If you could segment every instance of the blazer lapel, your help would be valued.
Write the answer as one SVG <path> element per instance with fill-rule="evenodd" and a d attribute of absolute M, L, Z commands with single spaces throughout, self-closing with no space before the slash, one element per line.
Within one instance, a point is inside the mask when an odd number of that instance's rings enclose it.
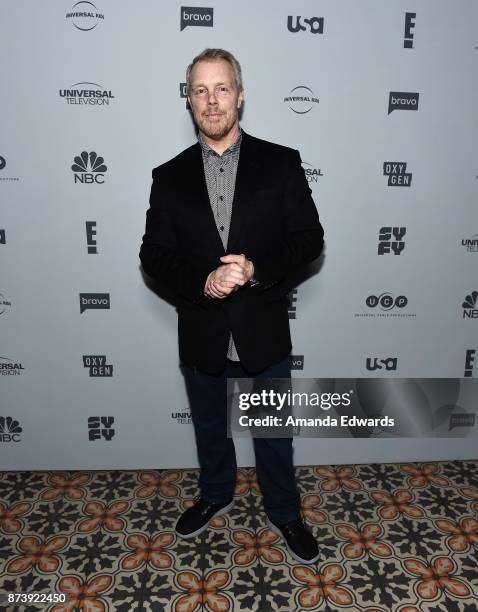
<path fill-rule="evenodd" d="M 261 166 L 257 157 L 255 144 L 252 138 L 243 131 L 238 167 L 236 177 L 234 196 L 233 200 L 231 221 L 226 252 L 235 253 L 235 246 L 246 223 L 248 216 L 252 210 L 252 195 L 261 179 L 260 172 Z"/>
<path fill-rule="evenodd" d="M 210 203 L 204 170 L 201 147 L 198 143 L 192 147 L 190 159 L 188 163 L 187 189 L 190 194 L 192 199 L 200 210 L 200 217 L 204 222 L 202 228 L 198 227 L 198 231 L 204 231 L 207 235 L 214 250 L 222 255 L 226 252 L 223 246 L 216 224 L 213 212 Z"/>

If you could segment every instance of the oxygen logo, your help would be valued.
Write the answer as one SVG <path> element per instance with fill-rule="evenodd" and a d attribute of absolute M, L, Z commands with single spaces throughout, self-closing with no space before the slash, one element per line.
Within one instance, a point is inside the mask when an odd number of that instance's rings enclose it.
<path fill-rule="evenodd" d="M 74 163 L 71 167 L 74 173 L 74 182 L 93 184 L 91 183 L 104 184 L 104 174 L 107 170 L 107 167 L 104 163 L 104 158 L 99 156 L 93 151 L 89 153 L 83 151 L 80 155 L 74 158 Z"/>
<path fill-rule="evenodd" d="M 113 373 L 113 365 L 109 364 L 106 364 L 106 355 L 83 355 L 83 366 L 89 369 L 89 377 L 112 377 Z"/>
<path fill-rule="evenodd" d="M 213 8 L 199 7 L 180 7 L 180 31 L 183 31 L 187 26 L 213 27 Z"/>
<path fill-rule="evenodd" d="M 301 85 L 291 90 L 289 96 L 284 97 L 284 103 L 288 104 L 289 109 L 298 114 L 307 114 L 314 106 L 314 104 L 319 104 L 319 100 L 314 93 L 309 87 Z"/>
<path fill-rule="evenodd" d="M 384 162 L 383 167 L 383 174 L 388 177 L 388 186 L 405 186 L 409 187 L 411 184 L 412 174 L 406 172 L 407 162 Z"/>

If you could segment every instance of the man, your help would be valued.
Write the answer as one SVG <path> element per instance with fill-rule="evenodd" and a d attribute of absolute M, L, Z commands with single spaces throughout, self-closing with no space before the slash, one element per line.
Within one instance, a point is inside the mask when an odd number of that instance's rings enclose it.
<path fill-rule="evenodd" d="M 289 355 L 291 350 L 287 296 L 293 285 L 293 274 L 304 264 L 317 258 L 323 247 L 323 231 L 302 168 L 298 151 L 254 138 L 241 130 L 238 116 L 244 97 L 240 65 L 230 52 L 220 49 L 207 49 L 193 60 L 186 73 L 188 99 L 198 131 L 198 142 L 168 162 L 154 169 L 150 201 L 140 256 L 145 272 L 170 287 L 177 296 L 179 351 L 195 432 L 200 468 L 200 497 L 180 518 L 176 526 L 177 535 L 184 538 L 195 537 L 206 529 L 213 518 L 232 509 L 237 467 L 233 439 L 227 436 L 226 395 L 226 377 L 290 377 Z M 263 495 L 268 527 L 283 537 L 292 556 L 302 563 L 313 563 L 319 556 L 317 543 L 300 518 L 300 500 L 292 460 L 292 442 L 290 438 L 253 438 L 258 481 Z"/>

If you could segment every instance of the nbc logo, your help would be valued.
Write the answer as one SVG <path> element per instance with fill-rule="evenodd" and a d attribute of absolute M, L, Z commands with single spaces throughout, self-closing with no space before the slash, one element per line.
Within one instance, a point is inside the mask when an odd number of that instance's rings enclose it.
<path fill-rule="evenodd" d="M 478 309 L 476 308 L 478 295 L 478 291 L 473 291 L 472 293 L 466 296 L 465 300 L 462 304 L 463 310 L 463 318 L 467 318 L 478 319 Z"/>
<path fill-rule="evenodd" d="M 74 173 L 74 182 L 85 183 L 89 184 L 96 183 L 100 184 L 104 183 L 104 174 L 107 170 L 107 167 L 104 163 L 104 158 L 97 155 L 97 153 L 93 151 L 89 153 L 83 151 L 79 156 L 74 157 L 74 164 L 70 167 Z"/>
<path fill-rule="evenodd" d="M 0 416 L 0 442 L 17 442 L 21 441 L 19 433 L 20 434 L 23 430 L 18 421 L 9 416 L 6 417 Z"/>

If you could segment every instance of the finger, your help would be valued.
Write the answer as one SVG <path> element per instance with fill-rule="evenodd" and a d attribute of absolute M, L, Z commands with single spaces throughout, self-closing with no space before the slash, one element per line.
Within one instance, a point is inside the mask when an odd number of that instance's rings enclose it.
<path fill-rule="evenodd" d="M 237 263 L 241 265 L 243 265 L 246 259 L 244 254 L 237 255 L 235 254 L 229 254 L 227 255 L 219 257 L 221 261 L 227 263 Z"/>

